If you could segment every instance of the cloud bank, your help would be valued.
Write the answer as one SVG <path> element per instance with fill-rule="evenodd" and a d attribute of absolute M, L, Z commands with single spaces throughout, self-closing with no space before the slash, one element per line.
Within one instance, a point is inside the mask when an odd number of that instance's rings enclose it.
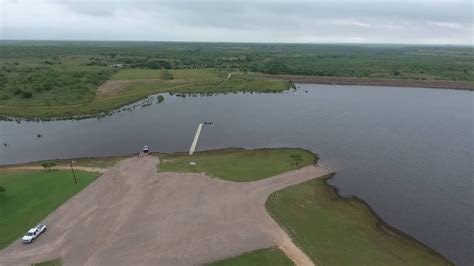
<path fill-rule="evenodd" d="M 416 1 L 400 0 L 359 0 L 348 1 L 330 0 L 308 1 L 302 0 L 290 1 L 247 0 L 225 1 L 191 1 L 111 0 L 100 1 L 84 0 L 0 0 L 0 39 L 80 40 L 119 40 L 180 41 L 243 42 L 325 43 L 399 43 L 422 44 L 452 44 L 473 45 L 473 3 L 469 0 L 420 0 Z"/>

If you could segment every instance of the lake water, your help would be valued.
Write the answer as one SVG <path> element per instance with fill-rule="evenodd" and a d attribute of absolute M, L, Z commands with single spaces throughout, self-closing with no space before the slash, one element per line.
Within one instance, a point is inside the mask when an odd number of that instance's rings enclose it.
<path fill-rule="evenodd" d="M 198 150 L 228 147 L 301 147 L 319 153 L 322 165 L 338 172 L 330 183 L 339 188 L 344 196 L 355 195 L 365 200 L 388 223 L 427 244 L 459 265 L 473 265 L 473 221 L 474 201 L 472 168 L 473 162 L 473 93 L 468 91 L 410 88 L 298 84 L 299 90 L 276 94 L 233 94 L 204 97 L 178 97 L 166 95 L 163 103 L 114 114 L 109 117 L 76 121 L 29 122 L 0 122 L 0 137 L 9 147 L 0 146 L 0 164 L 10 164 L 44 159 L 120 155 L 138 152 L 143 145 L 149 145 L 152 151 L 172 152 L 189 150 L 198 121 L 214 121 L 213 125 L 203 127 Z"/>

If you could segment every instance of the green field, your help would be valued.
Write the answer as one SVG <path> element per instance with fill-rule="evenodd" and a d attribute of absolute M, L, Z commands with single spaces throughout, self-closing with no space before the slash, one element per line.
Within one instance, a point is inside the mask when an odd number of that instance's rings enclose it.
<path fill-rule="evenodd" d="M 339 197 L 334 189 L 325 183 L 324 178 L 319 178 L 275 192 L 269 198 L 266 203 L 266 208 L 277 221 L 291 236 L 299 247 L 318 265 L 448 265 L 452 264 L 438 254 L 410 237 L 392 230 L 372 212 L 364 202 L 355 198 L 343 199 Z"/>
<path fill-rule="evenodd" d="M 10 173 L 0 173 L 0 184 L 6 191 L 0 193 L 0 227 L 2 232 L 0 235 L 0 249 L 5 247 L 22 236 L 30 228 L 34 226 L 68 199 L 92 182 L 99 175 L 95 173 L 76 171 L 78 184 L 75 184 L 70 171 L 51 171 L 45 170 L 45 171 Z"/>
<path fill-rule="evenodd" d="M 159 170 L 163 172 L 192 172 L 199 173 L 204 172 L 211 176 L 226 180 L 241 182 L 251 181 L 261 179 L 306 166 L 315 163 L 316 159 L 314 154 L 305 150 L 299 149 L 258 149 L 254 150 L 236 149 L 226 149 L 221 150 L 198 152 L 191 156 L 183 153 L 171 154 L 160 154 L 160 163 Z M 196 162 L 196 166 L 190 166 L 190 161 Z"/>
<path fill-rule="evenodd" d="M 266 249 L 258 250 L 243 254 L 239 256 L 208 264 L 210 266 L 263 266 L 267 265 L 276 266 L 291 266 L 295 264 L 279 249 L 275 248 Z"/>

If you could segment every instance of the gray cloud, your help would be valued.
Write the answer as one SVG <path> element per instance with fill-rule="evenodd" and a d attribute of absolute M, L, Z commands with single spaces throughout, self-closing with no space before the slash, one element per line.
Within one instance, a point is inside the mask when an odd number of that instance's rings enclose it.
<path fill-rule="evenodd" d="M 134 0 L 81 1 L 67 0 L 0 0 L 2 16 L 0 38 L 5 39 L 77 39 L 132 40 L 224 41 L 265 42 L 349 42 L 394 43 L 472 44 L 473 28 L 472 13 L 474 9 L 470 0 L 430 0 L 409 1 L 405 0 L 379 1 L 372 0 L 348 1 L 331 1 L 327 0 L 313 1 L 270 1 L 266 0 L 216 1 L 168 1 Z"/>

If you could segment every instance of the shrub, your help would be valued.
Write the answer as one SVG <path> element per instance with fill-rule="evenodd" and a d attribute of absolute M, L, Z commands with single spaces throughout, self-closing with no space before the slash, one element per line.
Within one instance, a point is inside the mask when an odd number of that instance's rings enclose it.
<path fill-rule="evenodd" d="M 45 162 L 44 162 L 40 165 L 44 166 L 42 167 L 49 170 L 57 165 L 56 162 L 52 161 L 47 161 Z"/>
<path fill-rule="evenodd" d="M 166 70 L 164 72 L 163 70 L 162 77 L 162 78 L 166 80 L 170 80 L 174 79 L 173 74 L 170 72 Z"/>
<path fill-rule="evenodd" d="M 158 95 L 157 99 L 158 101 L 158 103 L 160 103 L 164 101 L 164 97 L 162 95 Z"/>

